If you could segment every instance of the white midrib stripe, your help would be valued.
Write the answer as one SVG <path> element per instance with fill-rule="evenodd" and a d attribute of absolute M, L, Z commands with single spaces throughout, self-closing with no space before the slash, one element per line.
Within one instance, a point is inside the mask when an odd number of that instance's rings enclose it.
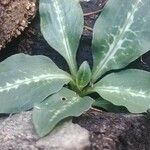
<path fill-rule="evenodd" d="M 16 89 L 23 85 L 28 85 L 32 83 L 36 83 L 42 81 L 46 81 L 58 79 L 62 79 L 66 80 L 64 79 L 68 80 L 67 79 L 69 80 L 69 77 L 65 75 L 53 74 L 45 74 L 37 76 L 33 76 L 30 78 L 19 79 L 15 81 L 14 80 L 14 84 L 13 82 L 8 83 L 10 82 L 6 82 L 6 85 L 2 87 L 0 87 L 0 93 L 5 91 L 9 91 L 13 89 Z"/>
<path fill-rule="evenodd" d="M 137 10 L 137 8 L 139 4 L 140 3 L 143 1 L 139 0 L 138 1 L 134 7 L 132 13 L 131 11 L 130 15 L 125 22 L 124 26 L 123 26 L 122 30 L 116 39 L 112 44 L 111 48 L 109 48 L 109 50 L 105 58 L 97 65 L 96 70 L 96 71 L 93 75 L 93 81 L 95 82 L 100 75 L 103 75 L 100 73 L 104 73 L 102 71 L 103 69 L 106 65 L 108 61 L 112 58 L 113 58 L 113 57 L 116 53 L 118 49 L 117 48 L 120 40 L 123 36 L 125 32 L 129 29 L 133 22 L 131 24 L 130 21 Z"/>
<path fill-rule="evenodd" d="M 72 100 L 69 101 L 66 105 L 62 106 L 62 108 L 56 111 L 49 121 L 50 123 L 55 119 L 59 116 L 58 115 L 62 114 L 63 112 L 67 111 L 68 108 L 71 107 L 71 106 L 79 101 L 79 97 L 73 97 Z"/>
<path fill-rule="evenodd" d="M 58 115 L 59 115 L 66 111 L 68 111 L 66 110 L 74 104 L 79 102 L 80 98 L 81 97 L 73 97 L 72 100 L 71 100 L 64 105 L 59 109 L 55 111 L 56 110 L 49 110 L 51 113 L 54 112 L 53 116 L 49 119 L 49 123 L 54 122 L 52 121 L 58 117 Z M 36 109 L 40 110 L 42 109 L 38 106 L 35 106 Z"/>
<path fill-rule="evenodd" d="M 64 23 L 63 24 L 64 18 L 62 14 L 64 14 L 59 5 L 58 1 L 56 0 L 52 0 L 53 5 L 57 16 L 58 23 L 60 27 L 60 32 L 62 35 L 63 44 L 65 49 L 64 50 L 66 51 L 66 55 L 68 60 L 69 66 L 72 67 L 74 66 L 73 57 L 71 52 L 71 48 L 70 46 L 68 36 L 67 38 L 66 27 Z"/>
<path fill-rule="evenodd" d="M 130 88 L 123 88 L 123 89 L 118 87 L 110 86 L 106 87 L 108 86 L 104 87 L 105 86 L 101 87 L 95 87 L 95 89 L 94 90 L 100 93 L 103 92 L 111 93 L 116 94 L 125 95 L 129 95 L 133 97 L 148 98 L 149 97 L 150 99 L 150 95 L 149 95 L 145 92 L 141 90 L 134 90 Z"/>

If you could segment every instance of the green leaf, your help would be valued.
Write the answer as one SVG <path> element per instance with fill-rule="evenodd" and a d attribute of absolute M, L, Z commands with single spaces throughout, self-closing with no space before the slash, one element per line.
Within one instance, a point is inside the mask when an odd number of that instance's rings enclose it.
<path fill-rule="evenodd" d="M 65 58 L 70 68 L 71 74 L 75 75 L 77 70 L 76 61 L 76 54 L 78 47 L 80 38 L 82 34 L 84 24 L 83 13 L 80 5 L 78 0 L 67 0 L 40 0 L 40 8 L 41 26 L 41 30 L 43 35 L 47 42 Z"/>
<path fill-rule="evenodd" d="M 102 98 L 97 98 L 99 99 L 96 99 L 94 103 L 92 105 L 93 107 L 102 108 L 109 112 L 118 113 L 127 113 L 128 112 L 127 108 L 123 106 L 119 106 L 115 105 L 108 101 Z"/>
<path fill-rule="evenodd" d="M 18 54 L 10 57 L 5 60 L 4 62 L 0 63 L 0 113 L 14 113 L 30 109 L 32 108 L 34 103 L 43 101 L 46 97 L 54 93 L 59 91 L 63 86 L 63 85 L 68 83 L 71 80 L 69 75 L 63 71 L 58 68 L 50 59 L 44 56 L 31 56 L 23 54 Z"/>
<path fill-rule="evenodd" d="M 94 82 L 105 73 L 110 70 L 123 68 L 149 50 L 150 50 L 150 41 L 149 43 L 150 37 L 150 0 L 109 0 L 106 5 L 102 13 L 98 19 L 95 25 L 92 45 L 94 58 L 93 81 Z"/>
<path fill-rule="evenodd" d="M 40 137 L 42 137 L 48 134 L 57 124 L 61 120 L 70 116 L 80 116 L 81 114 L 89 109 L 94 101 L 89 97 L 85 97 L 83 98 L 79 97 L 76 93 L 68 89 L 64 88 L 58 93 L 53 95 L 49 97 L 44 101 L 40 104 L 35 105 L 33 113 L 33 122 L 35 126 L 37 132 Z"/>
<path fill-rule="evenodd" d="M 82 89 L 86 86 L 87 86 L 91 79 L 91 70 L 89 65 L 87 61 L 84 61 L 81 65 L 78 71 L 77 76 L 77 80 L 76 78 L 77 86 L 80 88 L 78 89 Z"/>
<path fill-rule="evenodd" d="M 130 70 L 122 71 L 118 73 L 113 73 L 109 75 L 108 75 L 98 82 L 94 87 L 94 91 L 98 92 L 104 99 L 108 100 L 114 104 L 117 105 L 121 105 L 126 107 L 129 111 L 137 113 L 144 112 L 148 109 L 150 108 L 150 73 L 145 71 L 133 69 Z"/>

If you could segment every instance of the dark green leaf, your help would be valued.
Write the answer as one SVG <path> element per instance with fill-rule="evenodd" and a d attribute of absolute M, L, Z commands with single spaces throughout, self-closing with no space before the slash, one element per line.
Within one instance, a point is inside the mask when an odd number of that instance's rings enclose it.
<path fill-rule="evenodd" d="M 93 43 L 94 66 L 93 73 L 93 83 L 106 72 L 110 70 L 123 68 L 146 52 L 150 50 L 150 0 L 109 0 L 100 16 L 97 21 L 94 28 Z"/>
<path fill-rule="evenodd" d="M 89 97 L 80 98 L 82 97 L 80 97 L 74 92 L 65 88 L 63 88 L 60 92 L 49 97 L 44 101 L 40 104 L 35 105 L 33 113 L 33 120 L 36 130 L 40 137 L 44 136 L 50 132 L 56 125 L 58 122 L 67 117 L 72 116 L 78 116 L 89 109 L 94 101 Z"/>
<path fill-rule="evenodd" d="M 32 108 L 34 103 L 43 101 L 46 97 L 54 93 L 59 91 L 63 86 L 63 85 L 68 83 L 71 80 L 69 75 L 63 71 L 58 68 L 50 59 L 44 56 L 30 56 L 22 54 L 18 54 L 8 58 L 3 62 L 0 65 L 0 113 L 14 113 Z"/>
<path fill-rule="evenodd" d="M 128 111 L 126 107 L 120 106 L 115 105 L 108 101 L 103 99 L 104 98 L 100 98 L 96 99 L 94 103 L 91 105 L 94 107 L 101 108 L 109 112 L 120 113 L 127 113 Z"/>

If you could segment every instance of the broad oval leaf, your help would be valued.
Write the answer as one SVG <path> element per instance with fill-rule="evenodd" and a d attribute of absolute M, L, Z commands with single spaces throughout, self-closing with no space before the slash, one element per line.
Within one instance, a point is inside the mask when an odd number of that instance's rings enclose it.
<path fill-rule="evenodd" d="M 110 70 L 123 68 L 124 67 L 139 57 L 150 49 L 150 1 L 148 0 L 109 0 L 104 9 L 102 13 L 96 22 L 94 29 L 93 41 L 92 44 L 94 58 L 93 79 L 93 83 L 106 72 Z"/>
<path fill-rule="evenodd" d="M 68 89 L 64 88 L 56 94 L 53 95 L 49 97 L 44 101 L 40 104 L 35 105 L 33 112 L 33 122 L 37 132 L 40 137 L 42 137 L 46 135 L 56 126 L 58 122 L 67 117 L 74 116 L 80 116 L 81 114 L 89 109 L 94 101 L 90 97 L 86 97 L 82 98 L 80 97 L 74 92 Z"/>
<path fill-rule="evenodd" d="M 54 93 L 59 91 L 62 88 L 64 84 L 66 84 L 71 80 L 69 75 L 63 71 L 58 68 L 50 59 L 44 56 L 31 56 L 23 54 L 17 54 L 6 59 L 4 62 L 0 63 L 0 113 L 14 113 L 30 109 L 32 108 L 34 103 L 43 101 L 46 97 Z"/>
<path fill-rule="evenodd" d="M 76 69 L 77 71 L 76 64 L 76 54 L 78 47 L 80 38 L 82 34 L 84 24 L 83 13 L 80 5 L 78 0 L 40 0 L 40 8 L 41 26 L 41 30 L 43 35 L 47 42 L 65 58 L 70 68 L 71 73 L 76 74 Z"/>
<path fill-rule="evenodd" d="M 86 86 L 87 86 L 91 79 L 91 70 L 89 65 L 87 61 L 84 61 L 81 65 L 77 73 L 77 80 L 76 78 L 77 86 L 80 88 L 78 89 L 82 89 Z"/>
<path fill-rule="evenodd" d="M 139 113 L 144 112 L 148 109 L 150 108 L 150 73 L 145 71 L 133 69 L 129 69 L 129 70 L 118 72 L 120 73 L 113 73 L 109 75 L 108 75 L 98 82 L 94 87 L 94 91 L 98 92 L 104 99 L 108 100 L 114 104 L 116 105 L 120 105 L 124 106 L 130 111 L 135 113 Z"/>

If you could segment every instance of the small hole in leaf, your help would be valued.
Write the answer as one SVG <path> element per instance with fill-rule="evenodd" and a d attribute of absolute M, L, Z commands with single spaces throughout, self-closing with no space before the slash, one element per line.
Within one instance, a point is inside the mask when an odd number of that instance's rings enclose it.
<path fill-rule="evenodd" d="M 66 101 L 66 98 L 63 97 L 62 100 L 65 101 Z"/>

